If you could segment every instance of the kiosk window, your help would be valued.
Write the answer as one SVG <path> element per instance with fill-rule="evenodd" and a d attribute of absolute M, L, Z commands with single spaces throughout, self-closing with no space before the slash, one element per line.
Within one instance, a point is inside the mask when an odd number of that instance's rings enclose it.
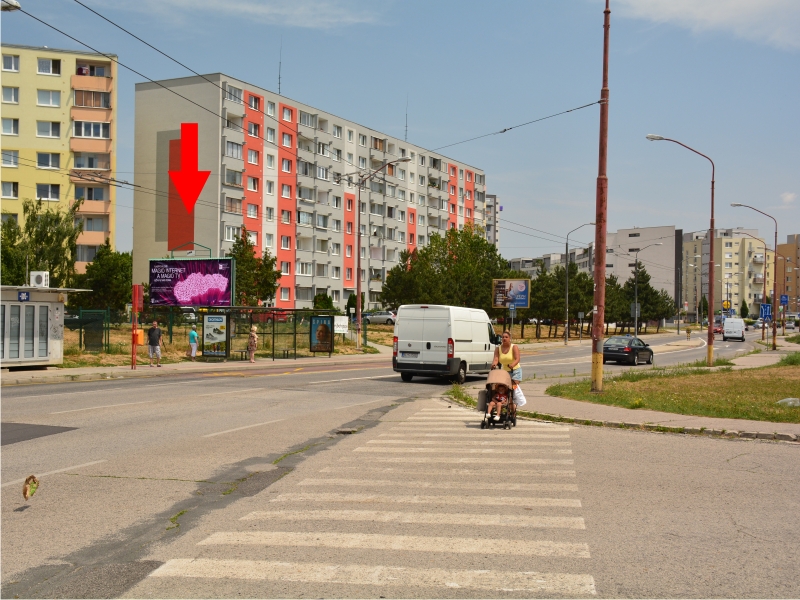
<path fill-rule="evenodd" d="M 10 305 L 10 324 L 9 330 L 10 335 L 9 344 L 9 358 L 19 358 L 20 317 L 20 305 Z"/>
<path fill-rule="evenodd" d="M 24 343 L 24 358 L 30 358 L 34 357 L 34 342 L 35 320 L 35 306 L 27 305 L 25 307 Z"/>
<path fill-rule="evenodd" d="M 38 343 L 38 357 L 48 357 L 48 306 L 43 305 L 39 307 L 39 320 Z"/>

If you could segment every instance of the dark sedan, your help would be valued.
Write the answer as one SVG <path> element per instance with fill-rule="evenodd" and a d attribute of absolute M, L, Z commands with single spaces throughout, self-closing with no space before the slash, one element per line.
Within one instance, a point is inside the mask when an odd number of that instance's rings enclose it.
<path fill-rule="evenodd" d="M 649 345 L 634 337 L 615 336 L 605 340 L 603 348 L 603 364 L 609 361 L 624 362 L 635 365 L 644 362 L 651 365 L 653 361 L 653 352 Z"/>

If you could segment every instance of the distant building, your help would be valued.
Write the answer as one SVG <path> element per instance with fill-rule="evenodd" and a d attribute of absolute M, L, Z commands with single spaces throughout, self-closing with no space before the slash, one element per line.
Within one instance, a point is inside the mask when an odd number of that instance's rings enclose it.
<path fill-rule="evenodd" d="M 115 188 L 112 183 L 116 175 L 117 77 L 116 64 L 103 55 L 97 53 L 7 44 L 2 44 L 2 218 L 22 219 L 22 200 L 40 199 L 52 206 L 69 206 L 78 198 L 84 199 L 80 214 L 85 229 L 78 239 L 76 270 L 81 273 L 93 259 L 98 248 L 108 237 L 113 247 L 115 240 Z"/>
<path fill-rule="evenodd" d="M 790 313 L 798 313 L 800 310 L 800 271 L 797 270 L 800 268 L 800 234 L 787 235 L 787 242 L 784 244 L 778 244 L 778 253 L 779 257 L 778 268 L 778 295 L 788 295 L 789 304 L 786 310 Z M 783 259 L 779 258 L 783 255 Z"/>
<path fill-rule="evenodd" d="M 499 200 L 495 194 L 486 194 L 485 213 L 485 219 L 486 239 L 498 248 L 500 243 L 500 231 L 499 226 L 500 212 L 501 208 L 499 204 Z"/>

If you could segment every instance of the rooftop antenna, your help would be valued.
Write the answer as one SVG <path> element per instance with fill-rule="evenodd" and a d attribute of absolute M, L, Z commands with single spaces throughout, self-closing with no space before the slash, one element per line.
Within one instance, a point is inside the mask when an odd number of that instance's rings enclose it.
<path fill-rule="evenodd" d="M 282 56 L 282 35 L 281 37 L 279 55 L 279 61 L 278 84 L 278 93 L 280 96 L 281 92 L 281 78 Z"/>
<path fill-rule="evenodd" d="M 407 93 L 407 98 L 405 116 L 405 132 L 404 141 L 407 142 L 408 124 L 408 95 Z"/>

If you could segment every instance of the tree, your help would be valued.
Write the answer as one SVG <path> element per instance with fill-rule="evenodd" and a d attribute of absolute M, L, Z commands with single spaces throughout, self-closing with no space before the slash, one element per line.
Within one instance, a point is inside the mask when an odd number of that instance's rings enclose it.
<path fill-rule="evenodd" d="M 87 265 L 85 274 L 73 276 L 73 282 L 76 287 L 83 287 L 92 291 L 74 295 L 75 301 L 71 300 L 70 304 L 83 308 L 103 309 L 108 307 L 114 310 L 121 311 L 125 309 L 125 305 L 131 301 L 132 279 L 132 254 L 128 252 L 117 252 L 110 247 L 110 242 L 107 238 L 105 244 L 99 247 L 93 262 Z"/>
<path fill-rule="evenodd" d="M 313 308 L 320 310 L 335 310 L 332 298 L 325 292 L 320 292 L 314 296 L 313 303 Z"/>
<path fill-rule="evenodd" d="M 615 275 L 609 275 L 606 279 L 605 304 L 604 318 L 606 325 L 606 333 L 608 333 L 608 327 L 612 322 L 615 323 L 615 332 L 620 324 L 627 323 L 630 315 L 630 307 L 624 290 L 618 279 Z"/>
<path fill-rule="evenodd" d="M 664 289 L 657 290 L 657 292 L 654 316 L 657 321 L 657 333 L 660 328 L 661 320 L 669 318 L 675 315 L 675 302 L 671 295 Z"/>
<path fill-rule="evenodd" d="M 4 285 L 11 285 L 18 286 L 26 284 L 26 260 L 25 251 L 21 243 L 22 231 L 15 218 L 9 217 L 2 223 L 0 231 L 0 281 Z"/>
<path fill-rule="evenodd" d="M 235 259 L 236 292 L 238 297 L 233 300 L 243 306 L 257 306 L 259 301 L 274 297 L 281 274 L 275 267 L 276 259 L 265 249 L 263 255 L 260 259 L 255 256 L 255 248 L 249 238 L 246 227 L 242 227 L 241 236 L 235 240 L 228 254 Z"/>
<path fill-rule="evenodd" d="M 704 316 L 707 318 L 708 316 L 708 303 L 707 299 L 705 295 L 704 294 L 701 298 L 700 315 L 701 319 L 700 320 L 701 324 Z"/>
<path fill-rule="evenodd" d="M 70 206 L 63 210 L 57 206 L 54 208 L 40 200 L 23 200 L 23 225 L 11 224 L 9 219 L 3 225 L 3 254 L 10 250 L 9 265 L 12 269 L 7 279 L 17 281 L 17 285 L 25 284 L 23 270 L 22 281 L 19 281 L 20 265 L 26 265 L 26 271 L 49 271 L 50 287 L 65 287 L 75 272 L 75 261 L 77 257 L 77 239 L 83 228 L 82 220 L 75 218 L 83 200 L 77 200 Z M 5 271 L 6 263 L 4 257 L 3 266 Z M 3 284 L 7 277 L 3 274 Z"/>
<path fill-rule="evenodd" d="M 742 300 L 741 306 L 740 309 L 740 316 L 743 318 L 748 318 L 749 314 L 749 309 L 747 304 L 745 300 Z"/>
<path fill-rule="evenodd" d="M 356 305 L 356 301 L 357 297 L 355 293 L 353 293 L 348 296 L 348 299 L 346 305 L 346 311 L 349 316 L 351 314 L 350 309 L 353 308 L 353 316 L 355 313 Z M 364 300 L 365 296 L 363 291 L 361 296 L 362 308 L 364 305 Z"/>
<path fill-rule="evenodd" d="M 633 304 L 636 297 L 638 296 L 638 302 L 640 306 L 640 314 L 639 325 L 644 324 L 646 330 L 648 321 L 655 320 L 658 313 L 658 293 L 650 284 L 651 277 L 643 266 L 639 265 L 638 272 L 634 269 L 631 277 L 626 281 L 623 287 L 624 291 L 629 303 Z M 636 289 L 636 282 L 638 276 L 638 292 Z M 638 336 L 638 331 L 634 333 Z"/>

